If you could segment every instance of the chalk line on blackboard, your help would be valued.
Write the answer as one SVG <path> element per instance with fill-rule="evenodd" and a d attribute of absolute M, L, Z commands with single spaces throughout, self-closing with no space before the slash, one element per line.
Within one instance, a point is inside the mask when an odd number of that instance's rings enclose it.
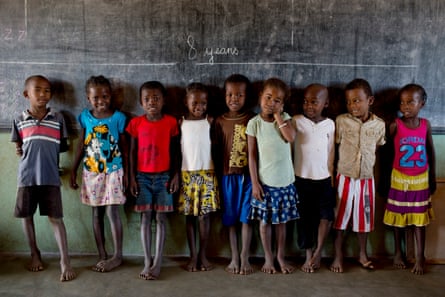
<path fill-rule="evenodd" d="M 210 63 L 207 62 L 203 63 L 197 63 L 194 65 L 200 66 L 223 65 L 295 65 L 306 66 L 341 67 L 358 67 L 371 68 L 375 67 L 376 68 L 417 68 L 417 65 L 402 65 L 404 64 L 396 65 L 372 64 L 346 64 L 324 63 L 317 63 L 295 62 L 216 62 Z"/>
<path fill-rule="evenodd" d="M 178 64 L 179 63 L 173 62 L 169 63 L 88 63 L 88 65 L 99 66 L 133 66 L 137 67 L 152 66 L 174 66 Z M 75 65 L 79 65 L 79 63 L 61 62 L 47 62 L 27 61 L 0 61 L 0 64 L 26 65 L 67 65 L 71 66 Z"/>

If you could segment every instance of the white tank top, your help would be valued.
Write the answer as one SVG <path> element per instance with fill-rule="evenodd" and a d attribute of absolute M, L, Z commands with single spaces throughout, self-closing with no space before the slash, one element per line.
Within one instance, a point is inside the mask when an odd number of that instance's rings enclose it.
<path fill-rule="evenodd" d="M 181 126 L 181 134 L 182 170 L 186 171 L 205 170 L 214 169 L 211 153 L 210 126 L 207 118 L 200 120 L 187 120 L 183 119 Z"/>

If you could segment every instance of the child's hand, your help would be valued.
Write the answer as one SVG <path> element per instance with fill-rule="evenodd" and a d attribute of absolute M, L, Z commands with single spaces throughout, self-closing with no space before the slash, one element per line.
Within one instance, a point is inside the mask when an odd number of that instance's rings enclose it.
<path fill-rule="evenodd" d="M 174 174 L 169 184 L 169 189 L 166 189 L 170 192 L 168 193 L 174 193 L 179 190 L 179 176 L 176 172 L 176 174 Z"/>
<path fill-rule="evenodd" d="M 252 196 L 257 200 L 262 202 L 263 200 L 264 193 L 262 187 L 259 183 L 255 183 L 257 184 L 252 184 Z"/>
<path fill-rule="evenodd" d="M 429 181 L 429 187 L 430 195 L 433 195 L 436 191 L 436 182 L 435 180 L 433 181 Z"/>
<path fill-rule="evenodd" d="M 131 178 L 129 189 L 132 196 L 137 197 L 139 193 L 138 185 L 135 179 L 133 178 Z"/>
<path fill-rule="evenodd" d="M 283 113 L 283 109 L 284 105 L 283 103 L 279 104 L 276 104 L 273 109 L 273 115 L 276 121 L 277 119 L 277 122 L 279 118 L 282 118 L 281 115 Z"/>
<path fill-rule="evenodd" d="M 77 175 L 75 171 L 73 171 L 71 172 L 70 181 L 70 187 L 75 190 L 79 187 L 77 183 Z"/>
<path fill-rule="evenodd" d="M 20 157 L 23 155 L 23 151 L 21 146 L 17 145 L 16 148 L 16 155 Z"/>

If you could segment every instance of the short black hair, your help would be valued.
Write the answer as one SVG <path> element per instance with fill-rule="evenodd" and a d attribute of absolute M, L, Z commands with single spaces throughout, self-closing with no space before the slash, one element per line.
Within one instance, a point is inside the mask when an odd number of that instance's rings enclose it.
<path fill-rule="evenodd" d="M 286 83 L 280 79 L 278 78 L 273 77 L 264 81 L 262 88 L 262 93 L 266 87 L 274 87 L 280 89 L 284 92 L 284 96 L 283 101 L 286 102 L 290 96 L 290 90 Z"/>
<path fill-rule="evenodd" d="M 26 79 L 24 85 L 24 87 L 26 90 L 29 84 L 32 80 L 39 79 L 47 81 L 50 85 L 51 87 L 51 92 L 53 91 L 52 89 L 52 85 L 50 81 L 45 76 L 41 75 L 34 75 L 30 76 Z"/>
<path fill-rule="evenodd" d="M 105 86 L 109 88 L 111 92 L 112 89 L 110 80 L 103 76 L 104 75 L 100 75 L 98 76 L 90 76 L 85 85 L 85 89 L 86 93 L 88 93 L 90 88 L 96 86 Z"/>
<path fill-rule="evenodd" d="M 163 84 L 161 82 L 157 81 L 147 81 L 142 84 L 139 90 L 139 96 L 141 96 L 143 90 L 152 89 L 156 89 L 162 92 L 163 97 L 166 97 L 167 95 L 167 91 Z"/>
<path fill-rule="evenodd" d="M 368 97 L 369 97 L 373 96 L 372 89 L 369 83 L 369 82 L 364 79 L 360 78 L 357 78 L 353 80 L 346 85 L 345 90 L 346 91 L 354 89 L 362 89 Z"/>
<path fill-rule="evenodd" d="M 425 90 L 421 85 L 413 83 L 410 83 L 401 88 L 398 94 L 398 98 L 400 99 L 400 96 L 403 92 L 408 91 L 418 92 L 420 95 L 423 102 L 424 103 L 426 103 L 427 99 L 427 94 Z"/>
<path fill-rule="evenodd" d="M 186 96 L 190 94 L 189 93 L 196 91 L 200 91 L 206 93 L 208 96 L 208 91 L 207 87 L 203 84 L 198 82 L 192 82 L 194 83 L 190 83 L 186 88 Z"/>

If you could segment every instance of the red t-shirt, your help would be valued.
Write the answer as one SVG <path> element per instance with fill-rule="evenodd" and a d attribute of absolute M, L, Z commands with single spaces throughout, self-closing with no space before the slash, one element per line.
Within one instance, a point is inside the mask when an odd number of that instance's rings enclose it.
<path fill-rule="evenodd" d="M 138 147 L 137 158 L 137 170 L 141 172 L 150 173 L 156 173 L 168 171 L 170 168 L 170 147 L 171 137 L 177 136 L 179 134 L 177 122 L 174 117 L 167 115 L 163 115 L 159 121 L 153 122 L 148 120 L 145 115 L 144 115 L 131 119 L 126 129 L 130 136 L 137 139 Z"/>

